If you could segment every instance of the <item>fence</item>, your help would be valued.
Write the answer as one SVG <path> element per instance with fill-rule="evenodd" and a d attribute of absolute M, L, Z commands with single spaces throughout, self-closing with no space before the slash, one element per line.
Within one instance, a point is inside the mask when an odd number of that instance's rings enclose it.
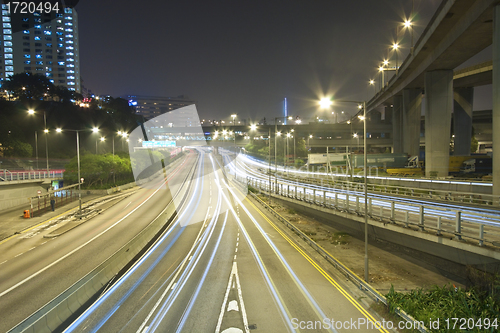
<path fill-rule="evenodd" d="M 246 184 L 256 189 L 276 195 L 287 197 L 334 210 L 360 215 L 367 213 L 370 218 L 386 223 L 396 224 L 407 228 L 411 226 L 415 227 L 419 230 L 435 232 L 439 236 L 446 234 L 451 234 L 458 240 L 469 239 L 481 246 L 488 242 L 495 246 L 500 246 L 500 213 L 464 207 L 457 209 L 448 205 L 440 205 L 422 201 L 418 203 L 407 199 L 395 197 L 391 200 L 375 197 L 371 193 L 367 199 L 367 212 L 364 211 L 365 201 L 362 184 L 355 190 L 349 190 L 330 188 L 321 188 L 309 187 L 304 184 L 270 183 L 259 178 L 247 177 Z M 246 181 L 239 176 L 238 181 Z"/>
<path fill-rule="evenodd" d="M 10 171 L 6 169 L 0 169 L 0 181 L 16 181 L 31 180 L 42 179 L 59 178 L 63 177 L 64 170 L 55 170 L 47 172 L 48 171 Z"/>
<path fill-rule="evenodd" d="M 60 207 L 78 199 L 78 192 L 77 188 L 78 184 L 61 188 L 55 191 L 38 196 L 30 197 L 30 216 L 33 217 L 38 216 L 52 209 L 51 204 L 51 200 L 54 200 L 54 208 Z"/>

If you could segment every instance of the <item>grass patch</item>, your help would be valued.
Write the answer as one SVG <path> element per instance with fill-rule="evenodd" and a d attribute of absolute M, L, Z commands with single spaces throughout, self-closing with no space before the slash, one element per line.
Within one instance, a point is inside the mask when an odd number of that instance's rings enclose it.
<path fill-rule="evenodd" d="M 500 288 L 497 287 L 496 293 L 491 294 L 486 292 L 480 291 L 475 288 L 465 289 L 455 287 L 451 285 L 447 285 L 442 287 L 434 286 L 429 290 L 417 289 L 413 290 L 409 293 L 403 293 L 395 292 L 392 286 L 386 297 L 389 304 L 389 311 L 392 313 L 398 306 L 412 316 L 418 321 L 423 321 L 427 327 L 429 320 L 435 321 L 439 318 L 440 328 L 430 330 L 433 332 L 463 332 L 459 326 L 462 322 L 458 321 L 454 330 L 452 326 L 454 322 L 451 318 L 464 318 L 465 322 L 465 330 L 468 332 L 497 332 L 500 328 L 500 321 L 499 317 L 500 311 Z M 450 329 L 446 327 L 447 319 L 450 324 Z M 467 325 L 470 318 L 470 330 Z M 479 327 L 478 322 L 484 326 Z M 488 323 L 488 328 L 484 325 Z"/>

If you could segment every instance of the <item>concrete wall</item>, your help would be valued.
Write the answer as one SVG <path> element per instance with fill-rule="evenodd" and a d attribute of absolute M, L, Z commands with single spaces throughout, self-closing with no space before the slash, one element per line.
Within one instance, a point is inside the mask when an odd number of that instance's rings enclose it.
<path fill-rule="evenodd" d="M 42 181 L 37 181 L 35 182 L 7 182 L 0 182 L 0 210 L 4 210 L 13 209 L 16 207 L 20 207 L 27 206 L 29 202 L 28 198 L 37 195 L 37 191 L 41 190 L 43 194 L 47 193 L 47 187 L 42 187 Z"/>

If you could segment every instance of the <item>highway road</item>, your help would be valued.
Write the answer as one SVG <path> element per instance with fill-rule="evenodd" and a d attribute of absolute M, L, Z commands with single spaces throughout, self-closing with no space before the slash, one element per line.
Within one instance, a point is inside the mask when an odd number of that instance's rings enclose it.
<path fill-rule="evenodd" d="M 246 198 L 244 190 L 228 180 L 224 174 L 220 156 L 200 149 L 199 172 L 191 187 L 189 195 L 178 212 L 178 217 L 149 251 L 81 316 L 65 332 L 249 332 L 254 329 L 263 332 L 301 332 L 309 325 L 317 325 L 310 332 L 342 332 L 340 323 L 355 323 L 358 332 L 375 331 L 370 325 L 361 323 L 375 321 L 374 317 L 331 276 L 331 267 L 323 268 L 300 246 L 263 212 Z M 336 322 L 339 329 L 331 328 L 332 319 Z"/>
<path fill-rule="evenodd" d="M 55 219 L 45 222 L 1 243 L 0 244 L 0 332 L 6 332 L 73 284 L 109 257 L 132 238 L 155 218 L 160 216 L 171 197 L 170 192 L 175 193 L 184 184 L 172 180 L 184 179 L 197 160 L 197 154 L 188 154 L 184 160 L 178 162 L 169 169 L 168 179 L 172 183 L 169 189 L 165 186 L 163 176 L 154 189 L 137 189 L 121 194 L 121 200 L 116 198 L 116 203 L 91 219 L 66 233 L 54 238 L 43 238 L 65 223 L 55 224 Z"/>

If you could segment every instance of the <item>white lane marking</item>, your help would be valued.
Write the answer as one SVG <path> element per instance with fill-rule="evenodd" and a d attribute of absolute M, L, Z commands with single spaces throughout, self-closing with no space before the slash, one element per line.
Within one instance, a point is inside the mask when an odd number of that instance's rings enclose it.
<path fill-rule="evenodd" d="M 176 287 L 177 283 L 177 282 L 173 284 L 171 288 L 172 291 L 175 287 Z"/>
<path fill-rule="evenodd" d="M 238 247 L 239 243 L 238 241 L 236 244 L 236 247 Z"/>
<path fill-rule="evenodd" d="M 26 252 L 30 251 L 36 248 L 37 247 L 33 247 L 28 250 Z"/>
<path fill-rule="evenodd" d="M 193 256 L 190 256 L 188 260 L 190 261 L 191 260 Z"/>
<path fill-rule="evenodd" d="M 145 326 L 142 332 L 144 333 L 145 332 L 149 329 L 149 326 Z"/>
<path fill-rule="evenodd" d="M 130 201 L 125 207 L 124 209 L 128 207 L 131 203 Z"/>
<path fill-rule="evenodd" d="M 238 249 L 237 247 L 235 250 L 235 253 L 237 253 Z"/>
<path fill-rule="evenodd" d="M 19 254 L 14 257 L 17 257 L 23 254 L 24 253 L 19 253 Z"/>
<path fill-rule="evenodd" d="M 42 245 L 48 242 L 46 241 L 40 244 L 41 245 Z"/>
<path fill-rule="evenodd" d="M 227 303 L 230 290 L 233 283 L 233 278 L 234 276 L 237 285 L 238 291 L 238 295 L 241 307 L 241 311 L 245 328 L 245 333 L 249 333 L 248 324 L 246 313 L 243 302 L 241 290 L 241 286 L 239 282 L 239 279 L 237 267 L 237 263 L 233 261 L 233 264 L 228 284 L 224 298 L 221 310 L 215 332 L 220 333 L 221 326 Z"/>
<path fill-rule="evenodd" d="M 238 311 L 239 313 L 239 309 L 238 304 L 236 300 L 233 300 L 229 302 L 227 311 L 229 312 L 230 311 Z"/>
<path fill-rule="evenodd" d="M 93 241 L 101 236 L 114 227 L 120 223 L 138 209 L 143 205 L 164 186 L 161 186 L 156 190 L 144 201 L 138 206 L 126 215 L 121 219 L 88 241 L 73 250 L 69 252 L 65 255 L 54 261 L 50 264 L 39 270 L 16 284 L 8 289 L 0 293 L 0 297 L 1 297 L 20 286 L 30 280 L 52 267 L 81 249 Z M 165 211 L 163 211 L 157 216 L 161 215 Z"/>
<path fill-rule="evenodd" d="M 234 255 L 234 260 L 236 260 L 237 256 L 238 255 Z"/>
<path fill-rule="evenodd" d="M 3 264 L 9 260 L 6 260 L 2 262 L 1 261 L 0 265 Z"/>

